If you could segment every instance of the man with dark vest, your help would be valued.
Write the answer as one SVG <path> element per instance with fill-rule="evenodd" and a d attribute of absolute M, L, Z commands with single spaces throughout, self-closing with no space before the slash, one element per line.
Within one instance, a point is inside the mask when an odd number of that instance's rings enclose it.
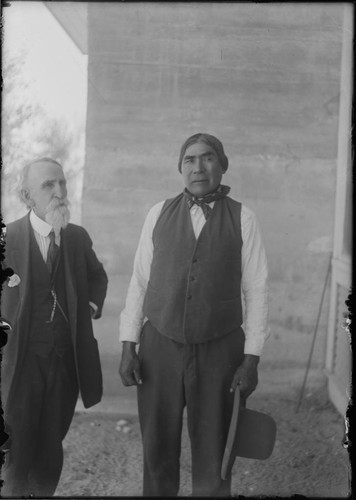
<path fill-rule="evenodd" d="M 192 496 L 229 496 L 231 492 L 231 475 L 224 482 L 221 478 L 221 466 L 233 405 L 233 393 L 238 383 L 244 399 L 248 397 L 257 386 L 257 366 L 264 341 L 268 334 L 267 319 L 267 263 L 258 223 L 250 210 L 228 196 L 230 188 L 219 183 L 228 167 L 228 161 L 221 143 L 216 137 L 203 133 L 188 138 L 181 149 L 178 165 L 185 187 L 184 192 L 153 207 L 147 216 L 136 253 L 133 272 L 120 322 L 120 339 L 123 343 L 122 357 L 119 371 L 124 385 L 137 385 L 139 415 L 143 442 L 144 464 L 143 496 L 176 496 L 179 491 L 179 465 L 181 445 L 182 418 L 185 407 L 192 454 Z M 246 310 L 243 318 L 242 293 Z"/>
<path fill-rule="evenodd" d="M 108 280 L 103 267 L 95 255 L 89 235 L 82 227 L 69 223 L 69 215 L 66 182 L 61 165 L 50 158 L 42 158 L 27 165 L 22 172 L 20 196 L 30 210 L 26 216 L 7 225 L 6 232 L 4 269 L 11 269 L 11 274 L 2 287 L 1 314 L 12 327 L 2 354 L 2 400 L 6 430 L 10 437 L 5 444 L 5 462 L 2 472 L 2 496 L 53 496 L 58 483 L 63 465 L 63 452 L 62 443 L 72 420 L 79 392 L 86 408 L 100 402 L 102 395 L 102 376 L 97 342 L 93 335 L 92 320 L 100 317 L 106 293 Z"/>

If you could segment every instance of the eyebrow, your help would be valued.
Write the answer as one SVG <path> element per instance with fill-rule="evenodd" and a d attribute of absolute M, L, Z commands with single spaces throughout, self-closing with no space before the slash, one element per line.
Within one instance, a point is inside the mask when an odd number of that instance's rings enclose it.
<path fill-rule="evenodd" d="M 48 179 L 44 180 L 41 184 L 41 186 L 44 186 L 48 184 L 56 182 L 59 179 Z M 59 183 L 65 183 L 66 185 L 66 179 L 63 179 L 59 180 Z"/>
<path fill-rule="evenodd" d="M 213 155 L 216 156 L 214 152 L 212 151 L 208 152 L 206 152 L 200 155 L 186 155 L 182 158 L 187 159 L 192 159 L 204 157 Z"/>

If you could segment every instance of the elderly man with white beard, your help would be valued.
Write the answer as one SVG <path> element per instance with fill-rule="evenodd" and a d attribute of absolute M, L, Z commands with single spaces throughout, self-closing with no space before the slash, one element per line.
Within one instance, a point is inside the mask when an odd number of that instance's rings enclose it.
<path fill-rule="evenodd" d="M 2 354 L 2 402 L 4 409 L 5 430 L 10 437 L 5 444 L 5 462 L 2 473 L 2 496 L 53 496 L 63 467 L 63 451 L 62 442 L 71 424 L 79 392 L 85 407 L 90 407 L 98 403 L 102 396 L 102 376 L 97 342 L 93 334 L 92 319 L 100 318 L 108 283 L 107 274 L 92 248 L 92 241 L 84 228 L 70 223 L 65 176 L 61 164 L 50 158 L 41 158 L 26 165 L 23 171 L 19 194 L 29 210 L 26 216 L 7 225 L 3 268 L 9 277 L 2 287 L 1 314 L 12 327 Z"/>

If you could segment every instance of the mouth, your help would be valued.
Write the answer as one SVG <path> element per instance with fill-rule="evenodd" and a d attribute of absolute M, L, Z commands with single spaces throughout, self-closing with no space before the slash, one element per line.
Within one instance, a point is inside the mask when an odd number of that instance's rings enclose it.
<path fill-rule="evenodd" d="M 54 199 L 58 204 L 59 205 L 65 205 L 67 202 L 67 198 L 54 198 Z"/>
<path fill-rule="evenodd" d="M 195 180 L 194 179 L 193 184 L 197 184 L 209 182 L 208 181 L 207 179 L 201 179 L 199 180 Z"/>

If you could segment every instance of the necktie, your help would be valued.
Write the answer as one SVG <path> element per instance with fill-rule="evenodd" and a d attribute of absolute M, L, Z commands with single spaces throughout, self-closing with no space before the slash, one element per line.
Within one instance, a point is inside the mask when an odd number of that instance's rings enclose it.
<path fill-rule="evenodd" d="M 49 234 L 50 242 L 48 250 L 46 264 L 50 274 L 52 274 L 52 273 L 58 253 L 59 248 L 57 244 L 55 242 L 55 235 L 53 230 Z"/>

